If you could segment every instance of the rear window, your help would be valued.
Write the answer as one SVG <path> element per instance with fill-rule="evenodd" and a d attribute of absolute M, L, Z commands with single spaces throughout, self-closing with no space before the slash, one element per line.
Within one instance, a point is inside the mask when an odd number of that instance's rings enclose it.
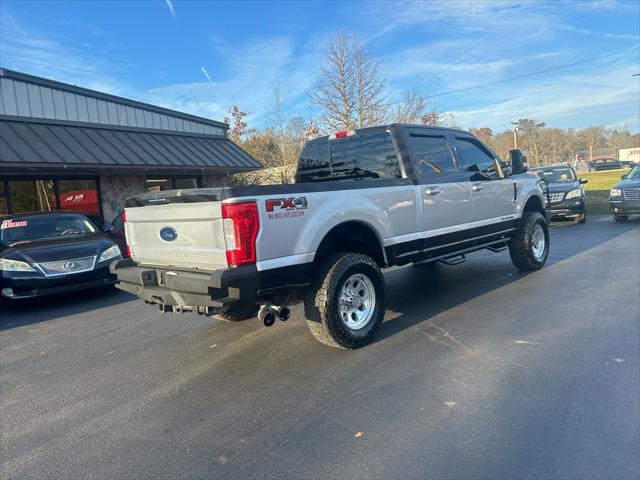
<path fill-rule="evenodd" d="M 307 143 L 301 152 L 296 180 L 297 183 L 302 183 L 335 180 L 373 180 L 401 178 L 401 173 L 396 152 L 390 135 L 386 130 L 366 133 L 360 133 L 340 139 L 323 139 Z"/>

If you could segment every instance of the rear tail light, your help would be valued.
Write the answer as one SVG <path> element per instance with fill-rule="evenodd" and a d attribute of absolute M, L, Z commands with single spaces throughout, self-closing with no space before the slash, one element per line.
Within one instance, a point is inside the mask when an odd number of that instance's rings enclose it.
<path fill-rule="evenodd" d="M 226 251 L 227 263 L 231 266 L 254 263 L 256 262 L 256 240 L 259 229 L 259 219 L 257 205 L 255 202 L 244 202 L 240 203 L 231 203 L 222 205 L 222 212 Z"/>
<path fill-rule="evenodd" d="M 123 222 L 123 233 L 125 234 L 126 248 L 125 250 L 127 258 L 131 258 L 131 251 L 130 247 L 128 243 L 128 239 L 126 237 L 126 227 L 124 224 L 126 224 L 127 220 L 126 211 L 123 210 L 121 217 Z"/>

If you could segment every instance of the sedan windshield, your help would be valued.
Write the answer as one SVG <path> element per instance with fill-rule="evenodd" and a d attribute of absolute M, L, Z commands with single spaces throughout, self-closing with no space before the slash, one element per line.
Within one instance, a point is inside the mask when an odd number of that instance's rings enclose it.
<path fill-rule="evenodd" d="M 640 165 L 639 165 L 637 166 L 636 166 L 627 174 L 625 178 L 628 179 L 640 179 Z"/>
<path fill-rule="evenodd" d="M 81 215 L 75 214 L 56 214 L 54 215 L 45 215 L 23 216 L 11 219 L 3 220 L 0 226 L 0 242 L 4 244 L 20 241 L 47 238 L 65 237 L 67 236 L 72 237 L 91 234 L 96 232 L 96 228 L 89 219 Z"/>
<path fill-rule="evenodd" d="M 573 172 L 570 168 L 554 168 L 552 169 L 536 170 L 532 172 L 535 173 L 542 179 L 550 183 L 571 183 L 575 181 L 575 176 Z"/>

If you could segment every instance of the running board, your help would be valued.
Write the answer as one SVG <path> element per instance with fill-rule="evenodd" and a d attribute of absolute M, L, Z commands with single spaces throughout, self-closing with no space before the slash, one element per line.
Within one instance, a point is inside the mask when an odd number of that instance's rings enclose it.
<path fill-rule="evenodd" d="M 465 257 L 465 254 L 484 249 L 488 249 L 492 251 L 501 251 L 507 248 L 506 241 L 504 238 L 499 240 L 489 242 L 464 249 L 455 253 L 451 253 L 428 259 L 426 260 L 429 262 L 434 262 L 439 261 L 448 265 L 453 265 L 463 263 L 464 260 L 451 262 L 450 259 L 458 257 Z"/>
<path fill-rule="evenodd" d="M 465 262 L 467 257 L 463 254 L 459 254 L 452 257 L 448 257 L 440 259 L 440 262 L 450 266 L 457 265 Z"/>

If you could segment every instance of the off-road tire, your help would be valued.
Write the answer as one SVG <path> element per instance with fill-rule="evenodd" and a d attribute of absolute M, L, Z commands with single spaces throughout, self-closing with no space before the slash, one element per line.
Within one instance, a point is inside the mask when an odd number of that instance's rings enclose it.
<path fill-rule="evenodd" d="M 253 318 L 257 315 L 259 309 L 259 305 L 250 303 L 234 302 L 227 306 L 223 312 L 216 315 L 219 318 L 226 321 L 236 322 Z"/>
<path fill-rule="evenodd" d="M 379 267 L 373 259 L 363 254 L 351 253 L 341 253 L 329 256 L 320 262 L 313 276 L 312 283 L 305 293 L 304 302 L 304 308 L 309 330 L 317 340 L 326 345 L 338 348 L 353 349 L 362 347 L 371 342 L 382 322 L 385 310 L 385 282 Z M 357 273 L 364 275 L 370 280 L 374 287 L 376 300 L 375 307 L 371 318 L 365 326 L 358 330 L 349 329 L 340 317 L 338 308 L 340 291 L 348 278 Z"/>
<path fill-rule="evenodd" d="M 620 215 L 612 215 L 614 221 L 619 222 L 625 222 L 628 220 L 628 216 Z"/>
<path fill-rule="evenodd" d="M 524 212 L 517 233 L 513 236 L 509 242 L 509 250 L 511 259 L 514 265 L 521 270 L 530 271 L 534 271 L 543 267 L 547 259 L 549 250 L 549 233 L 547 221 L 543 215 L 538 212 Z M 532 234 L 536 225 L 540 225 L 544 233 L 545 241 L 544 253 L 540 258 L 536 258 L 533 253 L 532 246 Z"/>

